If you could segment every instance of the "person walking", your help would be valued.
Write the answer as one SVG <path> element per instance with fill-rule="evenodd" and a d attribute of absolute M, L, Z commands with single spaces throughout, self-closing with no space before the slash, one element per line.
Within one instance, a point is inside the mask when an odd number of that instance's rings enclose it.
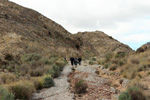
<path fill-rule="evenodd" d="M 81 65 L 81 61 L 82 61 L 81 57 L 78 58 L 79 64 L 80 65 Z"/>
<path fill-rule="evenodd" d="M 78 60 L 75 56 L 74 61 L 75 67 L 77 67 Z"/>
<path fill-rule="evenodd" d="M 74 57 L 72 57 L 70 59 L 72 67 L 74 64 Z"/>

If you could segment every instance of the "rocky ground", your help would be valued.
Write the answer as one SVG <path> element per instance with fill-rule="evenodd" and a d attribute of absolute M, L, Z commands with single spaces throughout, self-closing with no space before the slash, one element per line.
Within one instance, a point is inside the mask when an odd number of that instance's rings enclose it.
<path fill-rule="evenodd" d="M 75 100 L 117 100 L 117 90 L 113 87 L 111 87 L 111 82 L 108 78 L 104 78 L 99 75 L 99 73 L 97 73 L 97 67 L 100 67 L 97 65 L 92 65 L 94 66 L 88 65 L 85 63 L 83 63 L 82 66 L 79 66 L 77 67 L 75 72 L 71 74 L 70 73 L 69 79 L 70 77 L 71 83 L 70 81 L 71 85 L 70 89 L 73 93 L 74 89 L 74 84 L 76 80 L 80 79 L 84 80 L 87 84 L 88 85 L 87 92 L 83 94 L 77 95 L 79 94 L 75 94 Z"/>
<path fill-rule="evenodd" d="M 40 91 L 39 92 L 34 94 L 31 100 L 117 100 L 117 90 L 113 87 L 111 87 L 111 82 L 109 78 L 105 78 L 100 76 L 101 75 L 97 73 L 97 71 L 99 67 L 98 65 L 91 65 L 93 66 L 86 64 L 89 62 L 84 62 L 86 63 L 82 63 L 82 65 L 77 67 L 73 73 L 72 68 L 72 66 L 70 65 L 65 66 L 64 71 L 63 69 L 62 75 L 58 78 L 54 79 L 55 85 L 55 87 L 52 87 L 48 89 L 44 89 Z M 75 80 L 80 79 L 82 78 L 85 82 L 86 82 L 88 86 L 87 91 L 86 93 L 78 95 L 73 92 L 74 90 L 74 86 Z"/>

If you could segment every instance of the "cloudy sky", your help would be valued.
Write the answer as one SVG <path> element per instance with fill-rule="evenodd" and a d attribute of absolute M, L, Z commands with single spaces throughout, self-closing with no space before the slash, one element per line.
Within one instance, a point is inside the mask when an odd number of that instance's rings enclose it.
<path fill-rule="evenodd" d="M 128 45 L 135 50 L 140 46 L 145 43 L 149 41 L 150 41 L 150 0 L 9 0 L 15 2 L 26 7 L 31 8 L 41 13 L 51 19 L 60 24 L 64 27 L 70 32 L 72 33 L 76 33 L 79 31 L 93 31 L 97 30 L 102 31 L 109 35 L 113 36 L 116 39 Z"/>

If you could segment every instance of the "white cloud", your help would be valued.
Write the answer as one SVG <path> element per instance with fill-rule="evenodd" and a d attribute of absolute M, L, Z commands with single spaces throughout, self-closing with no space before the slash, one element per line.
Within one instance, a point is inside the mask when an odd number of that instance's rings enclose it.
<path fill-rule="evenodd" d="M 108 34 L 121 41 L 130 44 L 130 42 L 143 42 L 150 41 L 150 39 L 146 37 L 150 36 L 150 6 L 150 1 L 148 0 L 10 0 L 22 5 L 36 10 L 53 20 L 57 22 L 63 26 L 69 31 L 73 33 L 77 33 L 79 31 L 90 31 L 99 30 L 103 31 Z"/>

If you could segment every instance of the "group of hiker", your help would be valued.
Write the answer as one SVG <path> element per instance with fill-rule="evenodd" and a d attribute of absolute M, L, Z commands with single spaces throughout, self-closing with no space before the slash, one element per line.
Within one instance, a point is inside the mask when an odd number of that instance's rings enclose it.
<path fill-rule="evenodd" d="M 71 65 L 73 66 L 74 64 L 76 68 L 78 63 L 80 65 L 81 65 L 81 61 L 82 61 L 81 57 L 76 58 L 78 57 L 70 57 Z"/>

